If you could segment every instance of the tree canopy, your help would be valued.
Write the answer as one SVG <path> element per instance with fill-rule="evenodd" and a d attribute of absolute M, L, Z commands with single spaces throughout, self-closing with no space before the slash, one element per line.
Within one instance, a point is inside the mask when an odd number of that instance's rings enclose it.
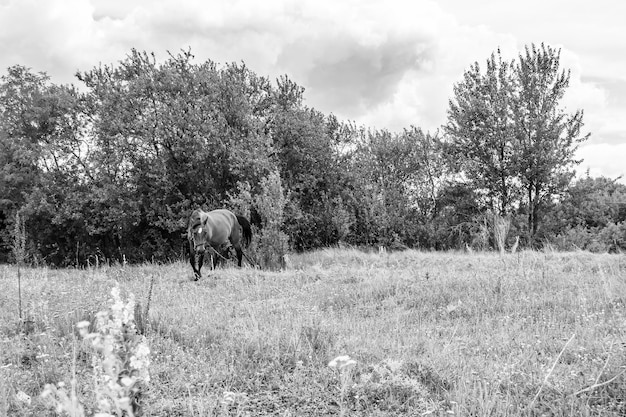
<path fill-rule="evenodd" d="M 561 103 L 569 83 L 570 72 L 560 69 L 560 51 L 543 44 L 539 47 L 531 45 L 515 60 L 505 63 L 499 51 L 488 58 L 485 73 L 476 61 L 465 74 L 463 81 L 455 85 L 454 98 L 449 101 L 448 122 L 445 128 L 450 152 L 454 157 L 454 167 L 465 175 L 469 184 L 483 194 L 489 207 L 503 215 L 524 211 L 527 216 L 526 233 L 528 244 L 535 244 L 541 220 L 555 199 L 565 192 L 575 173 L 574 168 L 579 162 L 574 157 L 579 144 L 588 138 L 590 134 L 582 134 L 583 110 L 568 114 L 563 110 Z"/>
<path fill-rule="evenodd" d="M 407 247 L 438 249 L 493 246 L 489 230 L 493 215 L 505 216 L 512 224 L 511 234 L 527 236 L 526 244 L 559 243 L 568 246 L 581 228 L 600 237 L 606 250 L 620 248 L 624 241 L 622 189 L 609 179 L 585 179 L 572 183 L 576 146 L 585 139 L 582 109 L 568 115 L 559 105 L 569 84 L 569 72 L 560 69 L 559 51 L 543 45 L 531 45 L 517 59 L 507 63 L 497 50 L 487 61 L 485 70 L 475 62 L 455 86 L 443 132 L 425 132 L 416 125 L 397 132 L 367 128 L 323 113 L 305 104 L 305 89 L 285 75 L 273 80 L 257 75 L 243 63 L 220 65 L 211 61 L 197 63 L 189 50 L 158 62 L 153 54 L 132 50 L 119 64 L 99 66 L 76 74 L 81 87 L 53 84 L 46 75 L 20 66 L 11 67 L 0 79 L 0 260 L 9 260 L 16 213 L 25 219 L 29 260 L 57 265 L 84 265 L 95 258 L 168 261 L 184 256 L 185 240 L 180 236 L 192 208 L 211 209 L 225 207 L 250 217 L 257 231 L 267 230 L 257 243 L 303 250 L 336 245 Z M 590 203 L 588 195 L 599 196 Z"/>

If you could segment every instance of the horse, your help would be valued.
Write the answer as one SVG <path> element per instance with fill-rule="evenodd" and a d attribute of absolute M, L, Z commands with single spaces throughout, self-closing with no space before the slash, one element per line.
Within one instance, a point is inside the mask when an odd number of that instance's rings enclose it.
<path fill-rule="evenodd" d="M 187 236 L 189 242 L 190 260 L 194 273 L 195 281 L 202 277 L 200 270 L 203 264 L 204 255 L 209 247 L 211 259 L 211 269 L 214 269 L 213 254 L 218 258 L 225 259 L 223 253 L 228 253 L 231 248 L 235 249 L 239 268 L 241 267 L 243 254 L 242 243 L 246 246 L 250 244 L 252 237 L 252 231 L 250 223 L 244 216 L 236 215 L 227 209 L 219 209 L 208 212 L 196 208 L 192 213 L 188 221 Z"/>

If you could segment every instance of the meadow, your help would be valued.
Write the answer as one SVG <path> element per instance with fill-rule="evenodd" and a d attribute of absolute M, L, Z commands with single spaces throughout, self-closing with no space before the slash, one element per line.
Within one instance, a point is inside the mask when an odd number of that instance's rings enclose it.
<path fill-rule="evenodd" d="M 75 323 L 94 319 L 95 313 L 108 307 L 112 288 L 118 283 L 124 297 L 131 291 L 145 308 L 151 281 L 153 286 L 144 332 L 151 351 L 150 380 L 142 394 L 143 416 L 312 416 L 335 415 L 358 416 L 582 416 L 626 416 L 626 258 L 622 255 L 522 251 L 516 254 L 400 252 L 380 254 L 347 249 L 330 249 L 291 256 L 288 268 L 279 272 L 231 268 L 216 270 L 195 283 L 189 264 L 180 262 L 166 265 L 110 266 L 82 269 L 22 268 L 22 321 L 18 315 L 17 267 L 0 265 L 0 415 L 19 416 L 57 415 L 40 395 L 46 384 L 77 379 L 79 396 L 88 414 L 93 408 L 93 379 L 89 351 L 80 342 Z M 338 355 L 349 355 L 357 364 L 346 374 L 327 366 Z"/>

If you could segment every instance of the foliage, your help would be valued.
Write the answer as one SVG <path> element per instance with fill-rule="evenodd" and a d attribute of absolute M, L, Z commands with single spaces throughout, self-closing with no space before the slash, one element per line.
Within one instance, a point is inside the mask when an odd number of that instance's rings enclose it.
<path fill-rule="evenodd" d="M 538 48 L 533 44 L 515 61 L 508 63 L 502 60 L 499 51 L 487 61 L 487 69 L 484 75 L 477 62 L 466 72 L 463 81 L 455 85 L 455 97 L 450 102 L 446 132 L 453 166 L 468 177 L 477 190 L 483 193 L 489 205 L 503 215 L 517 211 L 525 213 L 527 217 L 527 244 L 535 244 L 542 217 L 546 216 L 551 202 L 565 191 L 574 175 L 573 168 L 579 162 L 573 158 L 578 145 L 590 136 L 581 134 L 583 114 L 582 109 L 568 115 L 559 106 L 569 84 L 569 71 L 560 71 L 560 51 L 543 45 Z"/>
<path fill-rule="evenodd" d="M 617 223 L 626 221 L 626 185 L 605 177 L 592 178 L 588 176 L 575 182 L 566 192 L 556 214 L 561 221 L 561 226 L 582 226 L 586 228 L 602 228 L 611 223 Z"/>
<path fill-rule="evenodd" d="M 626 249 L 626 191 L 626 186 L 606 177 L 592 178 L 588 176 L 575 181 L 568 189 L 563 196 L 559 205 L 555 206 L 547 220 L 547 230 L 544 238 L 560 249 L 566 250 L 579 249 L 590 250 L 596 252 L 618 252 Z"/>
<path fill-rule="evenodd" d="M 505 215 L 512 210 L 519 193 L 519 182 L 516 176 L 517 156 L 513 141 L 514 133 L 510 112 L 513 90 L 512 64 L 503 61 L 499 50 L 488 59 L 485 74 L 477 61 L 465 72 L 463 81 L 454 85 L 454 99 L 450 100 L 448 112 L 448 123 L 444 128 L 449 138 L 447 146 L 449 156 L 454 169 L 465 174 L 476 191 L 483 193 L 488 205 L 499 214 Z"/>
<path fill-rule="evenodd" d="M 284 211 L 286 200 L 282 186 L 280 176 L 275 171 L 262 181 L 261 186 L 261 192 L 254 201 L 254 205 L 262 220 L 262 230 L 258 239 L 257 250 L 257 254 L 260 258 L 260 265 L 262 268 L 279 269 L 283 267 L 285 262 L 285 257 L 288 251 L 288 237 L 282 230 L 284 222 Z"/>
<path fill-rule="evenodd" d="M 0 253 L 5 254 L 10 246 L 10 233 L 16 212 L 20 210 L 23 216 L 29 218 L 32 210 L 29 206 L 29 197 L 43 187 L 54 184 L 62 187 L 79 173 L 80 157 L 76 136 L 77 120 L 75 109 L 77 105 L 75 89 L 68 87 L 59 87 L 49 83 L 49 78 L 44 74 L 34 74 L 24 67 L 16 66 L 8 69 L 8 74 L 0 77 Z M 63 189 L 64 194 L 72 191 Z"/>
<path fill-rule="evenodd" d="M 579 144 L 589 138 L 589 134 L 582 135 L 583 111 L 579 110 L 572 114 L 567 114 L 558 106 L 569 85 L 570 72 L 560 69 L 560 51 L 543 45 L 539 48 L 534 45 L 525 48 L 525 53 L 520 55 L 515 68 L 515 90 L 512 108 L 515 132 L 515 146 L 518 157 L 518 174 L 525 196 L 524 201 L 528 215 L 528 236 L 531 240 L 536 236 L 545 205 L 550 203 L 552 197 L 560 195 L 567 187 L 574 175 L 572 167 L 581 162 L 573 159 Z"/>
<path fill-rule="evenodd" d="M 15 221 L 13 233 L 13 255 L 16 263 L 20 265 L 24 263 L 26 256 L 26 236 L 24 219 L 23 218 L 18 211 L 15 216 Z"/>
<path fill-rule="evenodd" d="M 620 225 L 626 218 L 620 199 L 624 191 L 611 191 L 606 179 L 590 180 L 587 185 L 571 184 L 576 146 L 588 136 L 581 135 L 583 111 L 567 114 L 558 106 L 569 84 L 569 73 L 560 69 L 560 52 L 549 47 L 531 45 L 516 61 L 506 62 L 498 52 L 491 55 L 484 70 L 475 62 L 455 87 L 443 136 L 412 126 L 399 132 L 370 129 L 337 119 L 305 105 L 305 89 L 285 75 L 273 81 L 256 74 L 243 63 L 220 65 L 211 61 L 197 62 L 191 51 L 182 51 L 159 62 L 154 54 L 133 50 L 120 62 L 76 73 L 80 87 L 52 84 L 48 76 L 16 65 L 0 78 L 0 262 L 9 260 L 16 212 L 25 218 L 26 256 L 33 264 L 82 266 L 110 262 L 170 261 L 186 256 L 186 243 L 181 236 L 190 210 L 226 207 L 247 217 L 264 237 L 263 245 L 277 244 L 276 252 L 301 251 L 338 245 L 383 246 L 400 250 L 412 247 L 435 249 L 467 248 L 492 249 L 497 243 L 489 232 L 491 215 L 511 217 L 511 238 L 522 235 L 522 246 L 556 241 L 578 227 L 596 236 L 605 235 L 609 251 L 621 249 Z M 282 187 L 280 228 L 268 223 L 270 212 L 260 213 L 258 203 L 268 196 L 267 179 L 271 177 Z"/>

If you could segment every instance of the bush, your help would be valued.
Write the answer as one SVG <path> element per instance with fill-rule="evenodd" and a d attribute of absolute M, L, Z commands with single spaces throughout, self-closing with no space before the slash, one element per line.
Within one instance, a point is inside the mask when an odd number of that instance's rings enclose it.
<path fill-rule="evenodd" d="M 617 252 L 622 250 L 626 250 L 626 226 L 623 221 L 619 223 L 608 223 L 606 227 L 586 228 L 582 225 L 567 229 L 564 233 L 558 235 L 549 242 L 559 250 L 573 250 L 577 249 L 586 250 L 596 253 L 607 252 Z"/>
<path fill-rule="evenodd" d="M 284 210 L 287 200 L 284 194 L 279 174 L 274 172 L 261 181 L 261 194 L 257 195 L 254 201 L 254 205 L 262 220 L 262 229 L 258 238 L 257 254 L 261 268 L 278 269 L 284 267 L 285 256 L 289 248 L 287 235 L 282 230 L 284 219 Z"/>

